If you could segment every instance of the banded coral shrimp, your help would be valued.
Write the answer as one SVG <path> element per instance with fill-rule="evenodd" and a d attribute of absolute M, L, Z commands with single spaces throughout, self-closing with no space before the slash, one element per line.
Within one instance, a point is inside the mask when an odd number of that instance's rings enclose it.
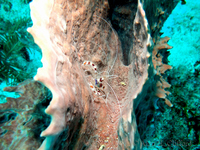
<path fill-rule="evenodd" d="M 80 64 L 80 68 L 84 71 L 85 79 L 88 85 L 90 91 L 93 98 L 93 101 L 99 103 L 103 103 L 107 106 L 108 112 L 113 112 L 109 114 L 119 114 L 115 116 L 120 116 L 121 112 L 121 106 L 119 101 L 118 96 L 115 92 L 115 91 L 111 84 L 113 81 L 113 79 L 119 78 L 118 75 L 114 75 L 114 67 L 116 64 L 118 56 L 118 40 L 117 35 L 115 31 L 109 23 L 109 22 L 104 19 L 103 18 L 96 15 L 93 15 L 94 18 L 93 23 L 95 24 L 99 23 L 101 28 L 105 28 L 110 31 L 108 31 L 101 29 L 105 32 L 102 32 L 100 34 L 98 29 L 95 34 L 95 30 L 90 33 L 89 37 L 82 38 L 83 42 L 77 42 L 75 46 Z M 101 41 L 101 37 L 105 36 L 108 38 L 111 37 L 113 41 L 110 43 L 106 43 L 106 41 Z M 112 123 L 113 121 L 118 119 L 112 116 L 111 117 Z M 91 40 L 88 41 L 86 40 L 87 38 Z M 101 23 L 103 19 L 103 24 L 100 23 L 101 20 Z"/>

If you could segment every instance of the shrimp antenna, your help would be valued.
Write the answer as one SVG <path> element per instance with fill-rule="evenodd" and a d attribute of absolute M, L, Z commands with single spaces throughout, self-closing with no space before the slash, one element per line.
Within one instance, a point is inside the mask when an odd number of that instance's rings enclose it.
<path fill-rule="evenodd" d="M 117 41 L 117 36 L 115 31 L 109 22 L 107 21 L 103 18 L 99 16 L 95 15 L 93 15 L 101 19 L 107 23 L 114 33 L 116 41 Z M 116 52 L 117 50 L 114 61 L 109 71 L 108 72 L 109 74 L 112 69 L 116 61 L 118 54 L 118 47 L 116 47 Z"/>

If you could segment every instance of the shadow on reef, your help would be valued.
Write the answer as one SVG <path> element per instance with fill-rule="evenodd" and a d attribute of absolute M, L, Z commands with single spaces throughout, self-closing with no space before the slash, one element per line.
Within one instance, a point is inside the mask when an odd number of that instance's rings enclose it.
<path fill-rule="evenodd" d="M 132 49 L 134 38 L 133 24 L 136 13 L 138 1 L 136 0 L 122 0 L 124 1 L 118 0 L 109 0 L 110 11 L 108 16 L 109 16 L 112 25 L 114 29 L 115 29 L 119 36 L 119 38 L 121 42 L 123 54 L 123 57 L 124 65 L 130 65 L 131 62 L 130 61 L 129 54 L 130 56 L 130 50 Z"/>

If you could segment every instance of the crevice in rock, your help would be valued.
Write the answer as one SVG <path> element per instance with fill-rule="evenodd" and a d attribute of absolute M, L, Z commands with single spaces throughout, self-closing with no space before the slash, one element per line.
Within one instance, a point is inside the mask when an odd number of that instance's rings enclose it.
<path fill-rule="evenodd" d="M 136 0 L 122 0 L 124 1 L 118 0 L 109 0 L 110 12 L 109 16 L 113 27 L 115 29 L 119 36 L 119 38 L 121 42 L 123 57 L 123 64 L 125 65 L 129 65 L 131 62 L 129 58 L 129 53 L 132 48 L 133 43 L 134 39 L 133 28 L 133 24 L 137 9 L 138 1 Z"/>

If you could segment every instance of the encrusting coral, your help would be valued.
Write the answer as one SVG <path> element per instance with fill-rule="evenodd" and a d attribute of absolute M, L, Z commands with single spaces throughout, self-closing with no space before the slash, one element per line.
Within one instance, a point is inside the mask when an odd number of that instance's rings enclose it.
<path fill-rule="evenodd" d="M 136 119 L 133 106 L 138 95 L 142 92 L 144 84 L 148 80 L 150 75 L 152 76 L 156 73 L 149 74 L 149 70 L 153 70 L 152 61 L 155 69 L 160 76 L 160 80 L 157 84 L 157 96 L 161 98 L 166 98 L 165 88 L 170 87 L 161 75 L 170 67 L 162 63 L 162 56 L 158 54 L 158 49 L 166 44 L 166 39 L 161 40 L 160 46 L 155 47 L 152 57 L 150 48 L 151 44 L 151 39 L 148 29 L 148 25 L 142 5 L 139 0 L 134 2 L 135 7 L 134 18 L 131 28 L 132 32 L 129 43 L 129 51 L 124 52 L 119 36 L 112 27 L 108 18 L 109 4 L 107 0 L 103 1 L 88 0 L 84 1 L 44 0 L 34 0 L 30 3 L 31 11 L 31 17 L 33 21 L 33 26 L 27 30 L 34 36 L 34 41 L 39 45 L 42 50 L 43 55 L 42 59 L 43 67 L 39 68 L 34 80 L 38 81 L 45 85 L 52 93 L 53 97 L 48 107 L 46 108 L 45 113 L 51 116 L 51 120 L 50 124 L 41 134 L 45 139 L 39 149 L 41 150 L 54 149 L 88 149 L 92 150 L 101 149 L 142 149 L 142 145 L 137 128 Z M 123 63 L 125 53 L 128 58 L 128 65 Z"/>

